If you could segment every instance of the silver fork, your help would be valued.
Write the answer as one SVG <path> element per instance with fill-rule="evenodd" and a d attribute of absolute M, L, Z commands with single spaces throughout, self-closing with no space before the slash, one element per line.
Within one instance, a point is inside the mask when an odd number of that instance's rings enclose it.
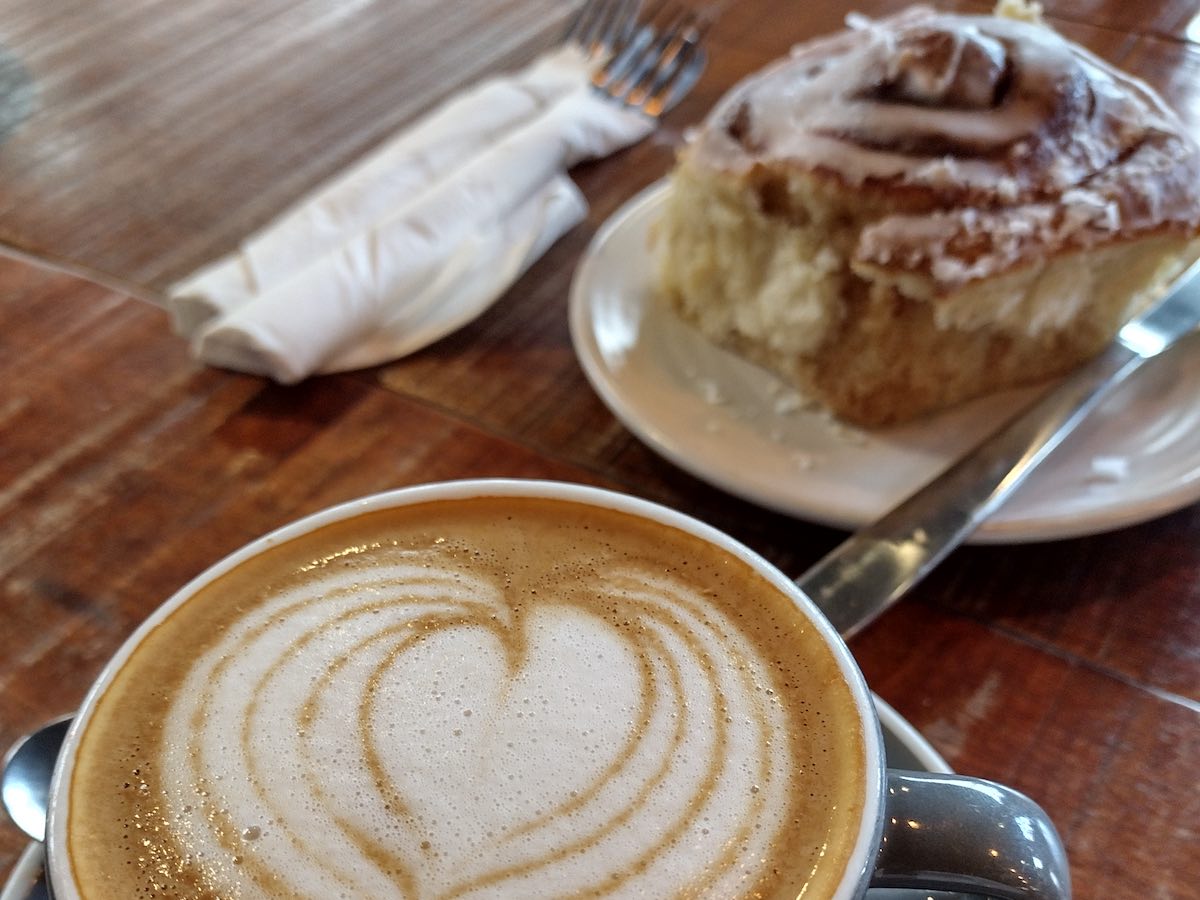
<path fill-rule="evenodd" d="M 684 7 L 670 0 L 659 0 L 639 16 L 640 3 L 635 0 L 591 0 L 585 5 L 569 35 L 600 63 L 592 75 L 592 87 L 602 95 L 654 118 L 661 116 L 684 96 L 700 76 L 707 59 L 701 42 L 712 21 L 709 13 Z"/>

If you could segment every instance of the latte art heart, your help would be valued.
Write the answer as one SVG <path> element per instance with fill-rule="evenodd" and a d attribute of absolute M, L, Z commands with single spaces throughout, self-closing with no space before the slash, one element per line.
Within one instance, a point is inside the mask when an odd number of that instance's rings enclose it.
<path fill-rule="evenodd" d="M 148 883 L 199 897 L 466 897 L 596 895 L 731 897 L 762 888 L 791 866 L 800 792 L 816 796 L 818 840 L 801 860 L 810 870 L 854 813 L 837 778 L 821 776 L 829 755 L 846 749 L 814 705 L 832 674 L 819 666 L 776 661 L 803 629 L 798 615 L 772 620 L 772 610 L 713 601 L 725 589 L 763 588 L 739 572 L 729 581 L 728 560 L 688 560 L 686 549 L 627 540 L 595 510 L 564 525 L 541 510 L 489 526 L 488 504 L 475 501 L 432 529 L 392 512 L 384 540 L 368 532 L 340 535 L 317 556 L 256 587 L 261 572 L 217 582 L 183 610 L 210 603 L 228 617 L 202 648 L 193 648 L 163 697 L 161 731 L 136 733 L 133 832 Z M 817 676 L 800 697 L 792 680 Z"/>

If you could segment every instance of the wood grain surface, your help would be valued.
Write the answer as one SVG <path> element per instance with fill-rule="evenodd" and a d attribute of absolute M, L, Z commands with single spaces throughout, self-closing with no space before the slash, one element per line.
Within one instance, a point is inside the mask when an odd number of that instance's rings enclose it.
<path fill-rule="evenodd" d="M 575 264 L 598 226 L 625 200 L 669 170 L 681 134 L 733 83 L 806 37 L 837 27 L 849 7 L 834 1 L 743 0 L 729 5 L 711 34 L 710 65 L 702 81 L 651 139 L 572 173 L 592 205 L 588 220 L 561 240 L 484 317 L 421 353 L 374 370 L 311 379 L 291 388 L 193 362 L 158 307 L 22 258 L 0 259 L 0 744 L 74 706 L 105 660 L 148 612 L 191 577 L 252 537 L 328 504 L 407 484 L 474 476 L 548 477 L 608 486 L 669 504 L 723 528 L 790 572 L 801 573 L 844 535 L 753 507 L 688 476 L 640 444 L 594 395 L 575 360 L 566 324 L 566 295 Z M 220 252 L 450 90 L 486 72 L 523 60 L 553 39 L 568 11 L 556 0 L 363 3 L 206 0 L 109 2 L 0 0 L 0 239 L 15 251 L 148 295 Z M 1200 506 L 1096 537 L 1029 546 L 964 548 L 851 645 L 874 690 L 923 731 L 957 770 L 1010 783 L 1044 804 L 1065 837 L 1080 898 L 1195 898 L 1200 890 Z M 1055 24 L 1073 38 L 1151 81 L 1200 131 L 1200 30 L 1194 1 L 1059 0 L 1045 4 Z M 10 868 L 25 842 L 7 822 L 0 829 L 0 874 Z M 855 6 L 876 13 L 901 8 L 901 2 L 873 0 Z"/>

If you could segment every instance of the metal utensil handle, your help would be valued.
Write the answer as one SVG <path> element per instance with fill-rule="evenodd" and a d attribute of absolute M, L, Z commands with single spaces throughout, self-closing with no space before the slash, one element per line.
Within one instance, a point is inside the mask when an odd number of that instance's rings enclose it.
<path fill-rule="evenodd" d="M 795 581 L 846 639 L 871 622 L 923 577 L 995 511 L 1037 465 L 1092 411 L 1102 398 L 1140 366 L 1148 357 L 1116 342 L 982 442 L 943 473 L 877 521 L 854 534 Z"/>

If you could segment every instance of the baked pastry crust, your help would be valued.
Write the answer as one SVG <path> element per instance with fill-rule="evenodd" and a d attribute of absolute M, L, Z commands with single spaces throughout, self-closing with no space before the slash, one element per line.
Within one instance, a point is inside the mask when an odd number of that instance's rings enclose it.
<path fill-rule="evenodd" d="M 678 311 L 713 339 L 774 370 L 848 421 L 874 426 L 902 421 L 979 395 L 1064 373 L 1095 353 L 1200 252 L 1200 146 L 1152 89 L 1042 25 L 993 16 L 961 16 L 916 7 L 884 20 L 852 19 L 848 31 L 798 47 L 790 56 L 746 80 L 722 100 L 682 152 L 663 219 L 656 230 L 662 288 Z"/>

